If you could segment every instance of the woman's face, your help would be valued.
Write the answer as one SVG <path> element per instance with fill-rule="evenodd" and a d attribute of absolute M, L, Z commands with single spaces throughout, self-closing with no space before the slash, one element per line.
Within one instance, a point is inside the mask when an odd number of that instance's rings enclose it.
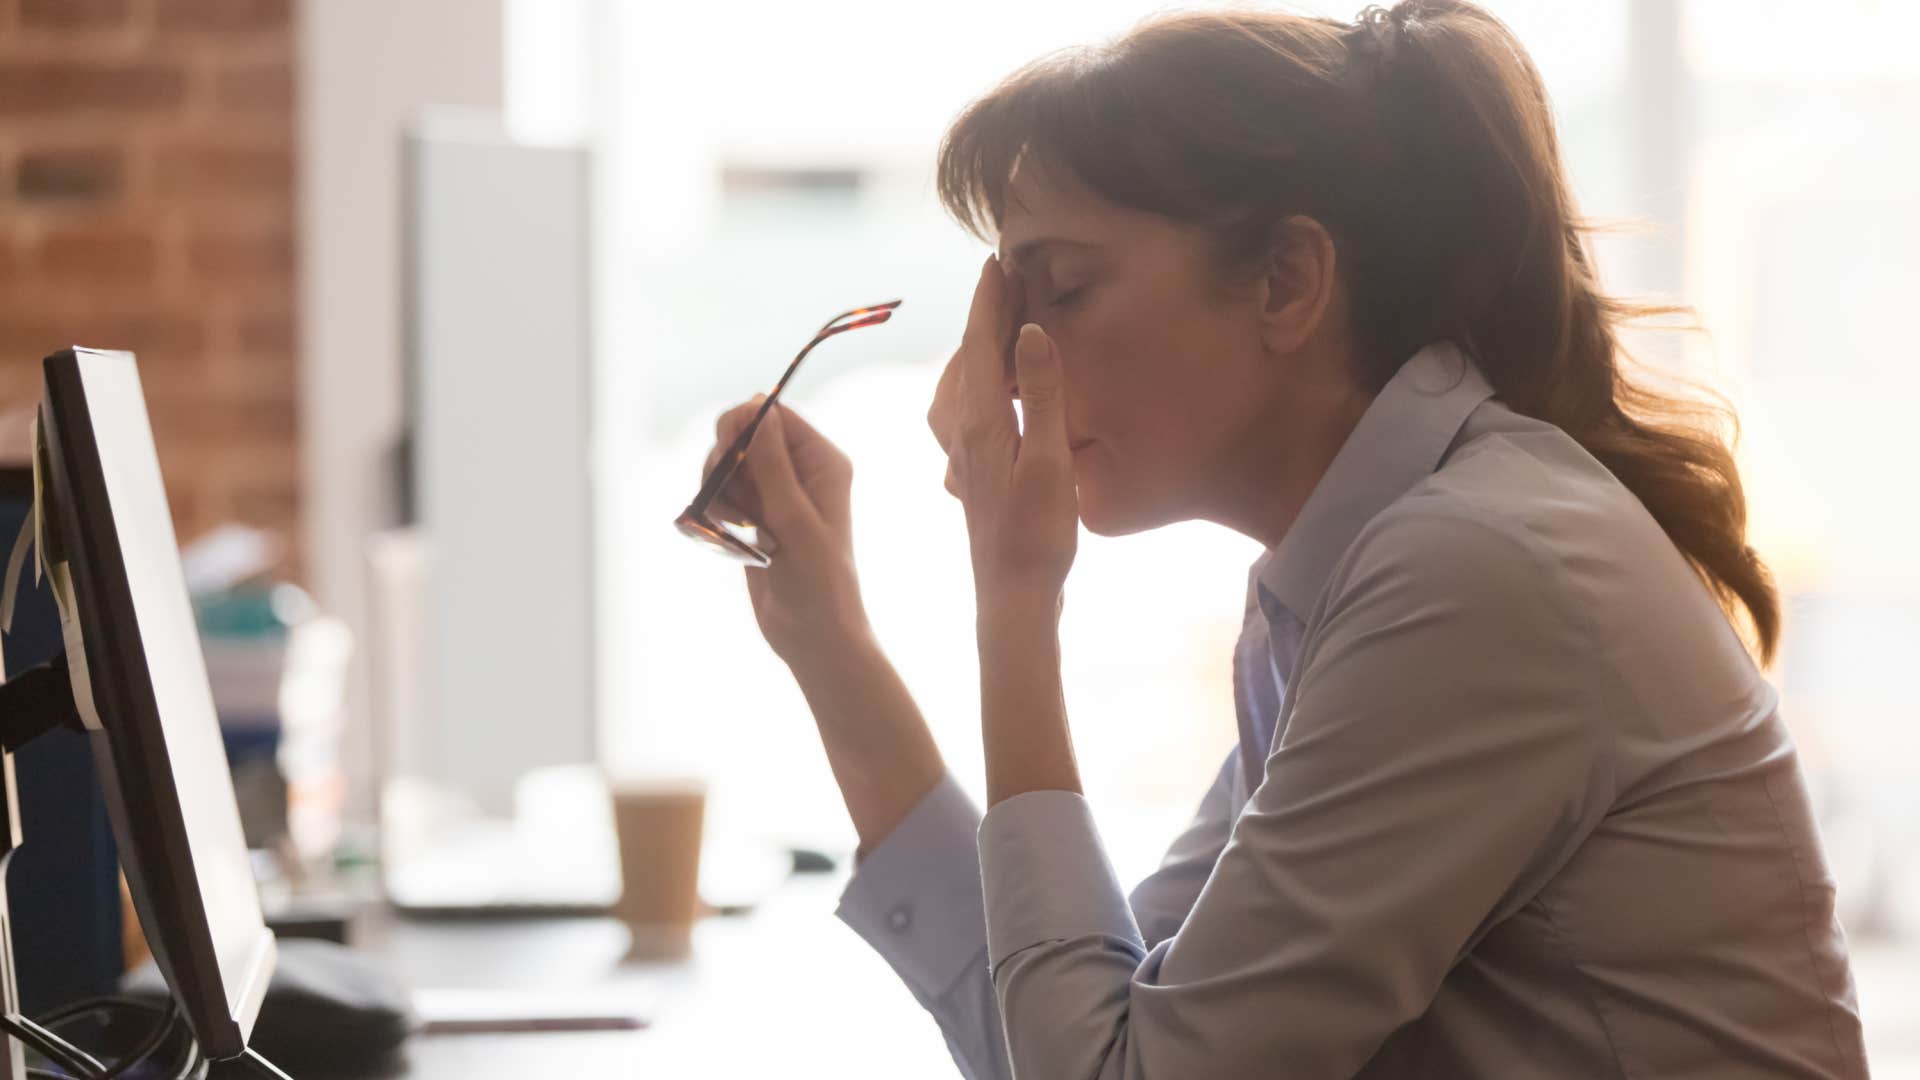
<path fill-rule="evenodd" d="M 1000 238 L 1000 262 L 1015 272 L 1015 294 L 1023 306 L 1021 321 L 1037 322 L 1055 342 L 1063 362 L 1064 398 L 1082 521 L 1095 534 L 1119 535 L 1208 514 L 1230 462 L 1273 421 L 1278 369 L 1263 344 L 1262 295 L 1228 295 L 1216 282 L 1201 232 L 1163 217 L 1113 204 L 1065 173 L 1023 169 L 1015 174 Z"/>

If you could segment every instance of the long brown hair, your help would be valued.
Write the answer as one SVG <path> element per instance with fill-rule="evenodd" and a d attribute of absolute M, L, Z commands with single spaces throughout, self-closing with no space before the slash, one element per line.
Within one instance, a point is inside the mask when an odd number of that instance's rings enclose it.
<path fill-rule="evenodd" d="M 940 197 L 959 222 L 985 240 L 999 229 L 1014 166 L 1025 155 L 1063 164 L 1090 188 L 1117 203 L 1201 225 L 1213 235 L 1223 271 L 1257 266 L 1274 224 L 1295 213 L 1315 218 L 1333 235 L 1349 296 L 1363 379 L 1376 391 L 1423 344 L 1448 339 L 1470 354 L 1508 407 L 1562 428 L 1638 497 L 1737 623 L 1743 607 L 1762 663 L 1770 663 L 1779 635 L 1780 605 L 1770 572 L 1745 540 L 1746 503 L 1731 444 L 1738 426 L 1725 402 L 1670 394 L 1627 376 L 1618 331 L 1623 324 L 1691 309 L 1604 296 L 1583 237 L 1603 227 L 1577 214 L 1562 163 L 1551 106 L 1539 73 L 1505 24 L 1466 0 L 1404 0 L 1390 9 L 1369 7 L 1352 23 L 1276 11 L 1240 8 L 1161 15 L 1107 44 L 1051 54 L 1023 68 L 965 110 L 943 138 L 936 175 Z"/>

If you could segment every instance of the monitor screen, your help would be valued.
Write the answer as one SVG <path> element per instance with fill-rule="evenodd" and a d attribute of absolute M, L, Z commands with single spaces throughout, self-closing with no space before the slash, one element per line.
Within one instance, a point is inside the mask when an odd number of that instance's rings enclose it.
<path fill-rule="evenodd" d="M 209 1058 L 241 1055 L 274 964 L 274 939 L 264 924 L 134 358 L 130 354 L 74 349 L 47 358 L 41 446 L 42 553 L 59 597 L 76 702 L 92 736 L 130 887 L 149 945 Z"/>

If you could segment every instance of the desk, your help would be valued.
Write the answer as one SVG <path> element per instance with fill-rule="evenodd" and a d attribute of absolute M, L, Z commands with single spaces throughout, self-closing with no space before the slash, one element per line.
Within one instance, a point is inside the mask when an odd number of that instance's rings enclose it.
<path fill-rule="evenodd" d="M 619 1077 L 768 1077 L 827 1075 L 846 1078 L 948 1077 L 958 1075 L 937 1027 L 883 961 L 831 914 L 845 875 L 795 876 L 748 916 L 706 918 L 695 930 L 693 957 L 684 962 L 626 962 L 627 931 L 611 918 L 421 922 L 376 912 L 356 928 L 355 941 L 378 964 L 415 988 L 491 988 L 552 993 L 569 998 L 591 993 L 636 1002 L 651 1024 L 644 1031 L 420 1036 L 411 1040 L 403 1060 L 384 1072 L 346 1076 L 298 1073 L 300 1080 Z"/>

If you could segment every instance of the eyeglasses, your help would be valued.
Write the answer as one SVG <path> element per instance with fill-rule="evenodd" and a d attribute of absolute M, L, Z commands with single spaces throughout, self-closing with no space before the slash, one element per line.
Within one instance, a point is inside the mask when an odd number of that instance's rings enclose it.
<path fill-rule="evenodd" d="M 828 321 L 794 359 L 761 406 L 722 455 L 696 495 L 674 523 L 681 532 L 719 553 L 762 568 L 770 565 L 770 553 L 764 549 L 772 535 L 755 523 L 729 521 L 712 516 L 712 505 L 745 458 L 747 450 L 757 430 L 802 361 L 817 345 L 835 335 L 888 321 L 901 301 L 895 301 L 845 312 Z"/>

